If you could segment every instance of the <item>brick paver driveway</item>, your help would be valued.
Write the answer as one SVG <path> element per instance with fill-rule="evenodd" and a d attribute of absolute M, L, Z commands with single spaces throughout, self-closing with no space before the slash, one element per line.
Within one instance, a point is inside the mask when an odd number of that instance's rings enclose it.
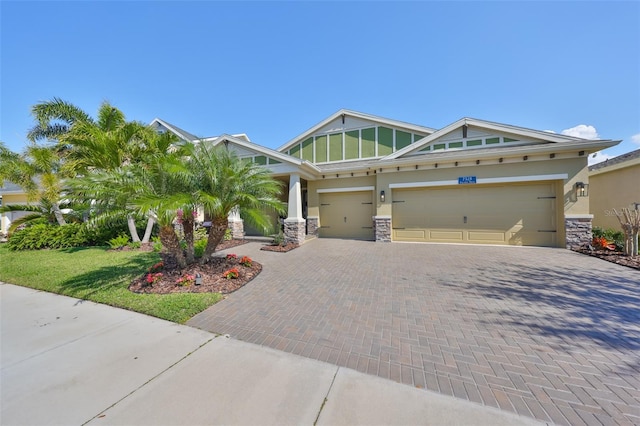
<path fill-rule="evenodd" d="M 232 249 L 235 253 L 249 255 L 264 265 L 264 270 L 253 282 L 189 321 L 192 326 L 323 361 L 558 424 L 640 424 L 640 272 L 561 249 L 384 243 L 318 239 L 286 254 L 260 251 L 256 242 Z"/>

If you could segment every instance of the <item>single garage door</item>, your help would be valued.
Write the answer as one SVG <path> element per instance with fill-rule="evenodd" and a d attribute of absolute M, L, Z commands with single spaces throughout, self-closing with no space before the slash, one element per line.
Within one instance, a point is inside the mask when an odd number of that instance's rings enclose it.
<path fill-rule="evenodd" d="M 531 184 L 515 184 L 496 186 L 476 186 L 412 189 L 393 189 L 393 200 L 392 221 L 394 241 L 453 242 L 545 246 L 557 246 L 555 183 L 550 182 Z"/>
<path fill-rule="evenodd" d="M 341 238 L 371 240 L 374 238 L 373 231 L 373 191 L 359 191 L 357 192 L 327 193 L 320 194 L 320 221 L 319 236 L 327 238 Z"/>

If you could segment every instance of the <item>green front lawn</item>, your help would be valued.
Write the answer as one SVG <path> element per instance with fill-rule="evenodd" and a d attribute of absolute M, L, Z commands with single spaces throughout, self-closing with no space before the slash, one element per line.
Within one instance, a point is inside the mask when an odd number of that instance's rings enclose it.
<path fill-rule="evenodd" d="M 159 261 L 157 253 L 131 251 L 127 252 L 108 251 L 104 248 L 81 248 L 54 250 L 26 251 L 13 252 L 8 250 L 4 244 L 0 244 L 0 281 L 92 301 L 147 314 L 178 323 L 183 323 L 196 314 L 219 301 L 223 297 L 216 293 L 190 293 L 157 295 L 132 293 L 127 288 L 132 279 L 144 273 L 148 267 Z"/>

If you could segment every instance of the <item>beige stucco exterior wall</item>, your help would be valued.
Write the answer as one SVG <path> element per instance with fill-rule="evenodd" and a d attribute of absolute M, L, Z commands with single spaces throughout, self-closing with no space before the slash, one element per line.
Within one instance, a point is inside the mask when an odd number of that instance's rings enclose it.
<path fill-rule="evenodd" d="M 636 202 L 640 203 L 640 161 L 639 163 L 607 171 L 606 169 L 593 171 L 589 178 L 589 187 L 590 211 L 594 216 L 593 225 L 606 229 L 610 228 L 617 229 L 621 229 L 619 221 L 612 212 L 614 208 L 619 210 L 624 207 L 630 208 L 632 203 Z"/>
<path fill-rule="evenodd" d="M 377 182 L 376 194 L 384 189 L 386 196 L 385 202 L 378 205 L 377 215 L 391 215 L 392 200 L 393 195 L 389 188 L 389 184 L 396 183 L 427 182 L 456 180 L 461 176 L 475 176 L 479 179 L 485 178 L 550 175 L 567 173 L 568 177 L 559 187 L 558 201 L 562 200 L 564 207 L 557 210 L 567 215 L 589 214 L 589 199 L 585 197 L 576 198 L 574 188 L 576 182 L 588 182 L 587 157 L 577 157 L 577 158 L 542 161 L 523 161 L 508 163 L 472 166 L 452 167 L 448 165 L 444 165 L 436 169 L 432 167 L 424 170 L 420 170 L 378 173 L 376 176 Z"/>

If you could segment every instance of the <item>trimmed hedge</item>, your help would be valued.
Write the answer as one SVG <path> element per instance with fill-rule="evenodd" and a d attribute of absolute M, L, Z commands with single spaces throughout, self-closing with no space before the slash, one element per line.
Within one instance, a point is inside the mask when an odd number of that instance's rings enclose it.
<path fill-rule="evenodd" d="M 15 232 L 9 239 L 7 243 L 7 248 L 13 251 L 47 249 L 54 249 L 100 245 L 106 245 L 108 240 L 114 237 L 114 233 L 117 235 L 122 230 L 116 229 L 90 227 L 82 223 L 70 223 L 63 226 L 48 224 L 36 224 Z"/>

